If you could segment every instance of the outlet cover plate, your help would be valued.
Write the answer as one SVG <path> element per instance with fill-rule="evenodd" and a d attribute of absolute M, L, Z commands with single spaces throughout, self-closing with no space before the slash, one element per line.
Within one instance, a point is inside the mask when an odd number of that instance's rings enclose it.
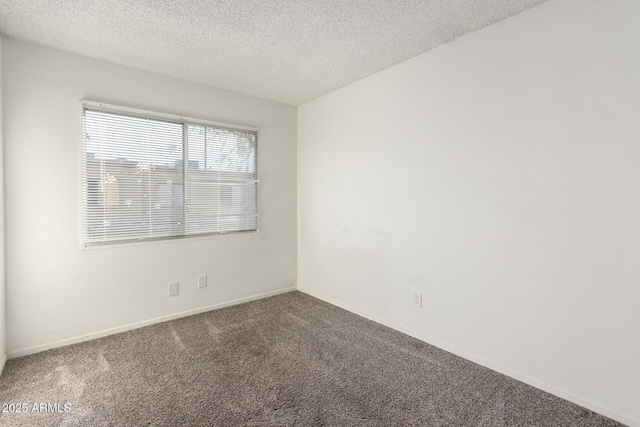
<path fill-rule="evenodd" d="M 179 293 L 179 282 L 173 282 L 168 284 L 168 295 L 169 297 L 173 296 L 177 296 Z"/>
<path fill-rule="evenodd" d="M 203 288 L 207 287 L 207 275 L 199 275 L 197 284 L 198 288 Z"/>
<path fill-rule="evenodd" d="M 413 306 L 417 308 L 422 308 L 422 294 L 420 293 L 413 293 Z"/>

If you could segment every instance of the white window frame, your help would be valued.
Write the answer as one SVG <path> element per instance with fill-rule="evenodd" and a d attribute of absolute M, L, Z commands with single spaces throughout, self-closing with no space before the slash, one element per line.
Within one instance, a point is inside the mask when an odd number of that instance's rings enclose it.
<path fill-rule="evenodd" d="M 215 236 L 248 235 L 259 233 L 260 219 L 259 163 L 259 129 L 251 127 L 201 119 L 182 115 L 171 114 L 82 99 L 80 103 L 82 116 L 81 163 L 80 193 L 81 197 L 80 210 L 80 244 L 84 248 L 119 245 L 125 245 L 146 242 L 159 242 L 171 240 L 190 238 L 203 238 Z M 242 131 L 255 133 L 255 171 L 256 177 L 255 182 L 256 228 L 250 230 L 230 231 L 187 233 L 187 217 L 185 213 L 184 221 L 185 225 L 182 233 L 178 235 L 157 237 L 148 237 L 91 242 L 86 241 L 87 231 L 87 200 L 89 181 L 87 177 L 87 158 L 85 120 L 84 115 L 86 110 L 98 111 L 142 118 L 147 118 L 161 121 L 182 124 L 185 130 L 188 125 L 227 129 L 233 131 Z M 186 137 L 183 136 L 184 153 L 182 158 L 183 182 L 182 199 L 186 210 L 188 205 L 188 196 L 186 191 L 189 160 Z"/>

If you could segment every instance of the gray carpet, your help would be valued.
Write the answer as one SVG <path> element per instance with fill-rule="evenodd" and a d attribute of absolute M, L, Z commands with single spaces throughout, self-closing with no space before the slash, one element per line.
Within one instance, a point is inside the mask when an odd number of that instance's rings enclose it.
<path fill-rule="evenodd" d="M 446 426 L 619 426 L 616 422 L 400 333 L 298 292 L 292 292 L 274 297 L 189 317 L 8 361 L 0 381 L 0 402 L 27 404 L 27 413 L 0 413 L 0 425 L 7 426 Z"/>

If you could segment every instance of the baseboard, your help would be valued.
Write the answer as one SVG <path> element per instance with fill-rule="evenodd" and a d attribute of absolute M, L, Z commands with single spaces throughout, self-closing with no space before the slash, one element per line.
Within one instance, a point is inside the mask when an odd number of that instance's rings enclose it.
<path fill-rule="evenodd" d="M 343 302 L 330 297 L 326 295 L 298 287 L 298 291 L 319 299 L 343 309 L 418 339 L 429 344 L 449 352 L 497 372 L 505 375 L 588 409 L 622 423 L 631 427 L 640 427 L 640 420 L 635 420 L 616 412 L 603 407 L 597 404 L 587 401 L 563 390 L 558 389 L 521 373 L 510 369 L 459 349 L 446 343 L 434 339 L 397 323 L 361 310 Z"/>
<path fill-rule="evenodd" d="M 91 340 L 151 325 L 218 309 L 261 299 L 297 290 L 295 286 L 293 286 L 237 299 L 229 301 L 172 314 L 126 325 L 71 338 L 49 343 L 16 350 L 8 352 L 5 358 L 12 359 L 48 350 Z"/>
<path fill-rule="evenodd" d="M 7 354 L 5 354 L 0 357 L 0 375 L 1 375 L 4 369 L 5 364 L 7 360 Z"/>

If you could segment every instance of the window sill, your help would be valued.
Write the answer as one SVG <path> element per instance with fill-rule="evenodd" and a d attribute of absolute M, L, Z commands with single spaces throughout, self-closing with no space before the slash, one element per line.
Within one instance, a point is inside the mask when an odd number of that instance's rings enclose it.
<path fill-rule="evenodd" d="M 252 238 L 261 237 L 260 229 L 255 231 L 248 231 L 206 234 L 205 235 L 183 236 L 164 238 L 137 240 L 109 243 L 88 244 L 80 243 L 81 250 L 87 251 L 103 249 L 122 248 L 144 245 L 150 245 L 167 244 L 180 242 L 208 240 L 213 240 L 231 238 Z"/>

